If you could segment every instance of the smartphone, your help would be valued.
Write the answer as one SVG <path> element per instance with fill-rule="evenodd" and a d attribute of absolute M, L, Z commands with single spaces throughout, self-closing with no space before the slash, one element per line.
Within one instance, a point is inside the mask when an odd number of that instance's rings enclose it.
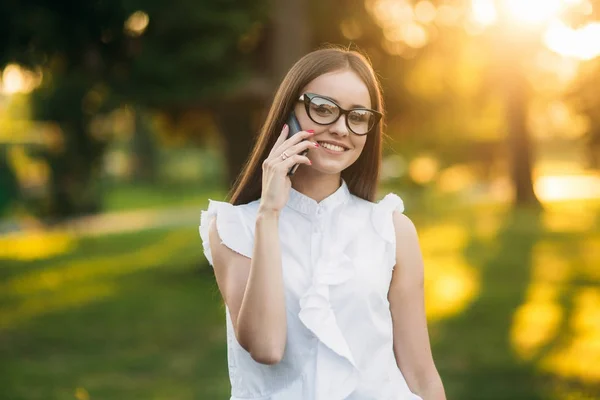
<path fill-rule="evenodd" d="M 289 116 L 287 122 L 288 128 L 289 126 L 288 138 L 292 137 L 295 134 L 303 130 L 302 129 L 293 110 Z M 295 164 L 288 172 L 288 177 L 294 174 L 300 164 Z M 303 155 L 307 155 L 308 149 L 299 154 Z"/>
<path fill-rule="evenodd" d="M 292 137 L 295 134 L 301 131 L 302 129 L 300 126 L 299 121 L 298 121 L 294 111 L 292 110 L 288 118 L 287 122 L 288 128 L 289 126 L 288 138 Z"/>

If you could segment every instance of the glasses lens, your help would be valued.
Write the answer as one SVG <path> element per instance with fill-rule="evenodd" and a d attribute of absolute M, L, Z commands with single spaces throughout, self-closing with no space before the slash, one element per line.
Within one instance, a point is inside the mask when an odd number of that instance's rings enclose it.
<path fill-rule="evenodd" d="M 368 110 L 352 110 L 348 115 L 347 121 L 350 128 L 354 133 L 359 134 L 365 134 L 369 132 L 374 126 L 376 121 L 376 117 L 374 113 Z"/>
<path fill-rule="evenodd" d="M 326 99 L 318 97 L 313 97 L 309 105 L 309 114 L 312 120 L 320 124 L 329 124 L 334 122 L 338 118 L 340 111 L 336 104 Z"/>

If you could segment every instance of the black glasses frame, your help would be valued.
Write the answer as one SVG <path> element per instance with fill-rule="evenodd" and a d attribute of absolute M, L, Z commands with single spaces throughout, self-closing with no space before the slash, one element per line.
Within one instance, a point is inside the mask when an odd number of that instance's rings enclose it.
<path fill-rule="evenodd" d="M 335 123 L 342 115 L 346 116 L 345 121 L 347 127 L 349 131 L 357 135 L 362 136 L 367 134 L 373 130 L 380 121 L 383 115 L 381 112 L 372 109 L 366 108 L 355 108 L 347 110 L 341 107 L 337 102 L 330 98 L 325 96 L 312 93 L 305 93 L 300 96 L 299 101 L 303 102 L 305 107 L 306 113 L 310 119 L 314 122 L 319 125 L 330 125 Z M 340 112 L 336 118 L 332 122 L 328 123 L 321 123 L 313 119 L 310 112 L 310 103 L 315 97 L 324 99 L 331 102 L 339 108 Z M 364 133 L 358 133 L 353 130 L 350 126 L 348 120 L 348 114 L 353 111 L 362 111 L 368 111 L 373 113 L 375 120 L 372 127 L 368 131 Z"/>

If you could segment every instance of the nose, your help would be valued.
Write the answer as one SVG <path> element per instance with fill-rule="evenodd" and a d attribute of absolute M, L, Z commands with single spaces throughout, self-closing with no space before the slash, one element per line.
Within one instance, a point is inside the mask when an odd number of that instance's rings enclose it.
<path fill-rule="evenodd" d="M 347 115 L 341 115 L 335 123 L 330 126 L 330 130 L 331 132 L 343 137 L 348 136 L 350 132 L 349 131 L 347 127 L 346 119 Z"/>

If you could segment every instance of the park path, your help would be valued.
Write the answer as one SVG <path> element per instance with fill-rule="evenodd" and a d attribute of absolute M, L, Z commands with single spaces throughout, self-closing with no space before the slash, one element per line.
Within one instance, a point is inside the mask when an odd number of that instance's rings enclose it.
<path fill-rule="evenodd" d="M 58 231 L 80 237 L 87 237 L 140 231 L 149 229 L 188 226 L 192 228 L 198 226 L 200 213 L 204 205 L 182 206 L 166 208 L 118 211 L 110 212 L 75 218 L 55 225 L 52 229 Z M 6 221 L 0 225 L 0 238 L 12 235 L 25 235 L 29 232 L 38 232 L 45 229 L 42 224 L 31 222 L 24 222 Z"/>

